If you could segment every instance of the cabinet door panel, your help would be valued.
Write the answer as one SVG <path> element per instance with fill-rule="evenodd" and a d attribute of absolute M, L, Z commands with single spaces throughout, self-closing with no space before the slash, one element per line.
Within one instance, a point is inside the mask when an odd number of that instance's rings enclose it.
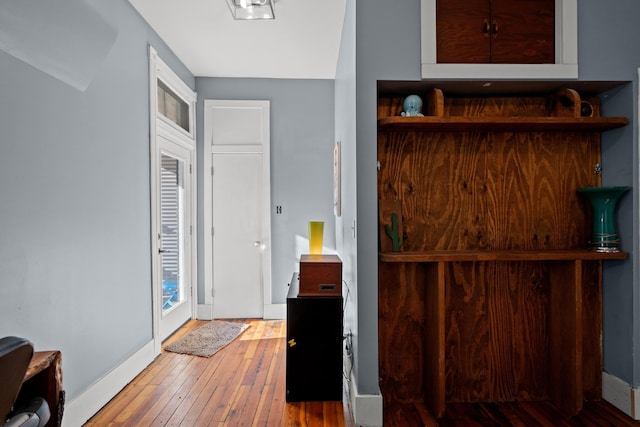
<path fill-rule="evenodd" d="M 491 0 L 491 63 L 518 63 L 523 64 L 546 63 L 555 63 L 555 44 L 554 40 L 555 26 L 555 0 Z"/>
<path fill-rule="evenodd" d="M 338 401 L 342 399 L 342 341 L 343 337 L 342 320 L 342 298 L 338 296 L 330 297 L 298 297 L 298 285 L 292 285 L 287 298 L 287 337 L 286 360 L 286 402 L 315 401 Z"/>
<path fill-rule="evenodd" d="M 436 9 L 437 63 L 511 63 L 518 64 L 555 63 L 555 0 L 437 0 Z"/>
<path fill-rule="evenodd" d="M 437 0 L 436 5 L 437 58 L 437 63 L 490 63 L 489 15 L 490 5 L 490 0 Z"/>

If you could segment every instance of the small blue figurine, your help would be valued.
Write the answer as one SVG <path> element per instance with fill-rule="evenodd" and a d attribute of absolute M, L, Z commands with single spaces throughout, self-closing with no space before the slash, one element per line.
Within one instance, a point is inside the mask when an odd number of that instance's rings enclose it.
<path fill-rule="evenodd" d="M 405 98 L 403 105 L 404 110 L 400 115 L 404 117 L 419 116 L 424 116 L 421 112 L 422 106 L 422 101 L 420 97 L 416 95 L 410 95 Z"/>

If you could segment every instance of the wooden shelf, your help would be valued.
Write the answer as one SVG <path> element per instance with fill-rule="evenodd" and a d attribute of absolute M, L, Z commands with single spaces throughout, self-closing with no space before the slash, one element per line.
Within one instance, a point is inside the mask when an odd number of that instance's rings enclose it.
<path fill-rule="evenodd" d="M 509 132 L 522 131 L 573 131 L 595 132 L 611 130 L 628 125 L 628 119 L 624 117 L 498 117 L 441 116 L 405 117 L 397 116 L 395 117 L 386 117 L 379 119 L 378 126 L 380 130 L 400 130 L 404 131 L 415 130 L 437 132 L 458 132 L 505 131 Z"/>
<path fill-rule="evenodd" d="M 610 260 L 614 259 L 619 260 L 628 258 L 628 253 L 624 252 L 608 253 L 596 252 L 584 249 L 571 249 L 569 250 L 529 251 L 519 250 L 471 251 L 431 251 L 409 252 L 381 252 L 379 255 L 380 261 L 393 263 L 448 262 L 505 261 L 560 261 L 583 260 Z"/>

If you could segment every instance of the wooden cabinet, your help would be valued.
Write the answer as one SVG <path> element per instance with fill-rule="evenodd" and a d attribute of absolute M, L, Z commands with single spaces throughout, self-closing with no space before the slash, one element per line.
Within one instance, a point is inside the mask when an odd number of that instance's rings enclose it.
<path fill-rule="evenodd" d="M 379 367 L 382 393 L 386 402 L 402 402 L 425 406 L 433 417 L 443 416 L 447 402 L 484 402 L 550 400 L 567 415 L 578 413 L 585 399 L 598 399 L 601 394 L 602 349 L 601 271 L 603 259 L 626 259 L 627 253 L 602 254 L 586 250 L 591 228 L 590 205 L 577 194 L 578 187 L 600 186 L 600 176 L 593 167 L 600 162 L 600 132 L 626 125 L 626 118 L 600 118 L 598 98 L 588 98 L 594 109 L 593 117 L 580 116 L 581 96 L 574 90 L 565 90 L 546 96 L 510 97 L 446 97 L 437 89 L 424 95 L 427 117 L 399 117 L 403 98 L 380 98 L 378 104 L 378 195 L 382 206 L 396 206 L 402 219 L 402 252 L 381 252 L 379 256 Z M 380 212 L 381 230 L 388 217 L 389 212 Z M 389 239 L 381 231 L 379 239 Z"/>
<path fill-rule="evenodd" d="M 515 64 L 552 64 L 555 60 L 554 48 L 555 20 L 555 0 L 436 0 L 437 63 L 492 63 Z"/>
<path fill-rule="evenodd" d="M 555 79 L 578 79 L 578 4 L 577 0 L 554 0 L 554 9 L 553 58 L 551 62 L 526 63 L 520 62 L 505 63 L 491 62 L 444 62 L 455 59 L 442 57 L 439 61 L 437 10 L 441 0 L 420 0 L 421 14 L 421 78 L 430 80 L 449 79 L 530 79 L 534 80 Z M 481 18 L 480 22 L 455 21 L 443 30 L 451 32 L 444 39 L 440 37 L 441 42 L 450 44 L 454 52 L 459 49 L 469 55 L 469 34 L 478 32 L 483 38 L 487 28 L 484 22 L 487 16 L 485 11 L 481 17 L 478 11 L 477 18 Z M 532 33 L 518 34 L 513 41 L 519 44 L 521 38 L 534 42 L 533 51 L 531 46 L 523 48 L 516 46 L 514 50 L 535 58 L 534 52 L 540 48 L 535 45 L 544 43 L 530 36 L 539 30 L 534 28 Z M 513 17 L 501 18 L 497 23 L 498 34 L 505 35 L 509 32 L 503 27 L 502 20 L 509 21 Z M 458 11 L 464 9 L 468 14 L 467 2 L 460 0 L 452 0 Z M 514 16 L 515 22 L 525 20 L 524 16 Z M 515 28 L 517 32 L 523 25 L 521 21 Z M 479 0 L 471 0 L 469 4 L 474 4 Z M 513 49 L 506 46 L 498 50 Z M 534 14 L 532 20 L 540 19 Z M 500 1 L 508 4 L 508 0 Z M 497 40 L 506 37 L 496 37 Z"/>
<path fill-rule="evenodd" d="M 16 407 L 26 403 L 34 397 L 39 396 L 44 398 L 49 405 L 51 416 L 45 427 L 58 427 L 62 425 L 62 420 L 65 402 L 65 393 L 62 383 L 62 356 L 60 351 L 39 351 L 34 353 L 24 378 L 22 386 L 18 397 L 16 401 Z"/>

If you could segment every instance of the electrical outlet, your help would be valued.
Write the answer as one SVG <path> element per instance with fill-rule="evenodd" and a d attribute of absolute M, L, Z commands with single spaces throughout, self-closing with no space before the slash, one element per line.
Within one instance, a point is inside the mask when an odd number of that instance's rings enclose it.
<path fill-rule="evenodd" d="M 346 380 L 349 381 L 351 380 L 351 375 L 353 363 L 352 333 L 350 330 L 348 333 L 344 335 L 343 360 L 343 373 Z"/>
<path fill-rule="evenodd" d="M 353 352 L 352 349 L 352 333 L 350 330 L 344 337 L 345 345 L 345 349 L 344 347 L 345 353 L 346 355 L 351 356 Z"/>

